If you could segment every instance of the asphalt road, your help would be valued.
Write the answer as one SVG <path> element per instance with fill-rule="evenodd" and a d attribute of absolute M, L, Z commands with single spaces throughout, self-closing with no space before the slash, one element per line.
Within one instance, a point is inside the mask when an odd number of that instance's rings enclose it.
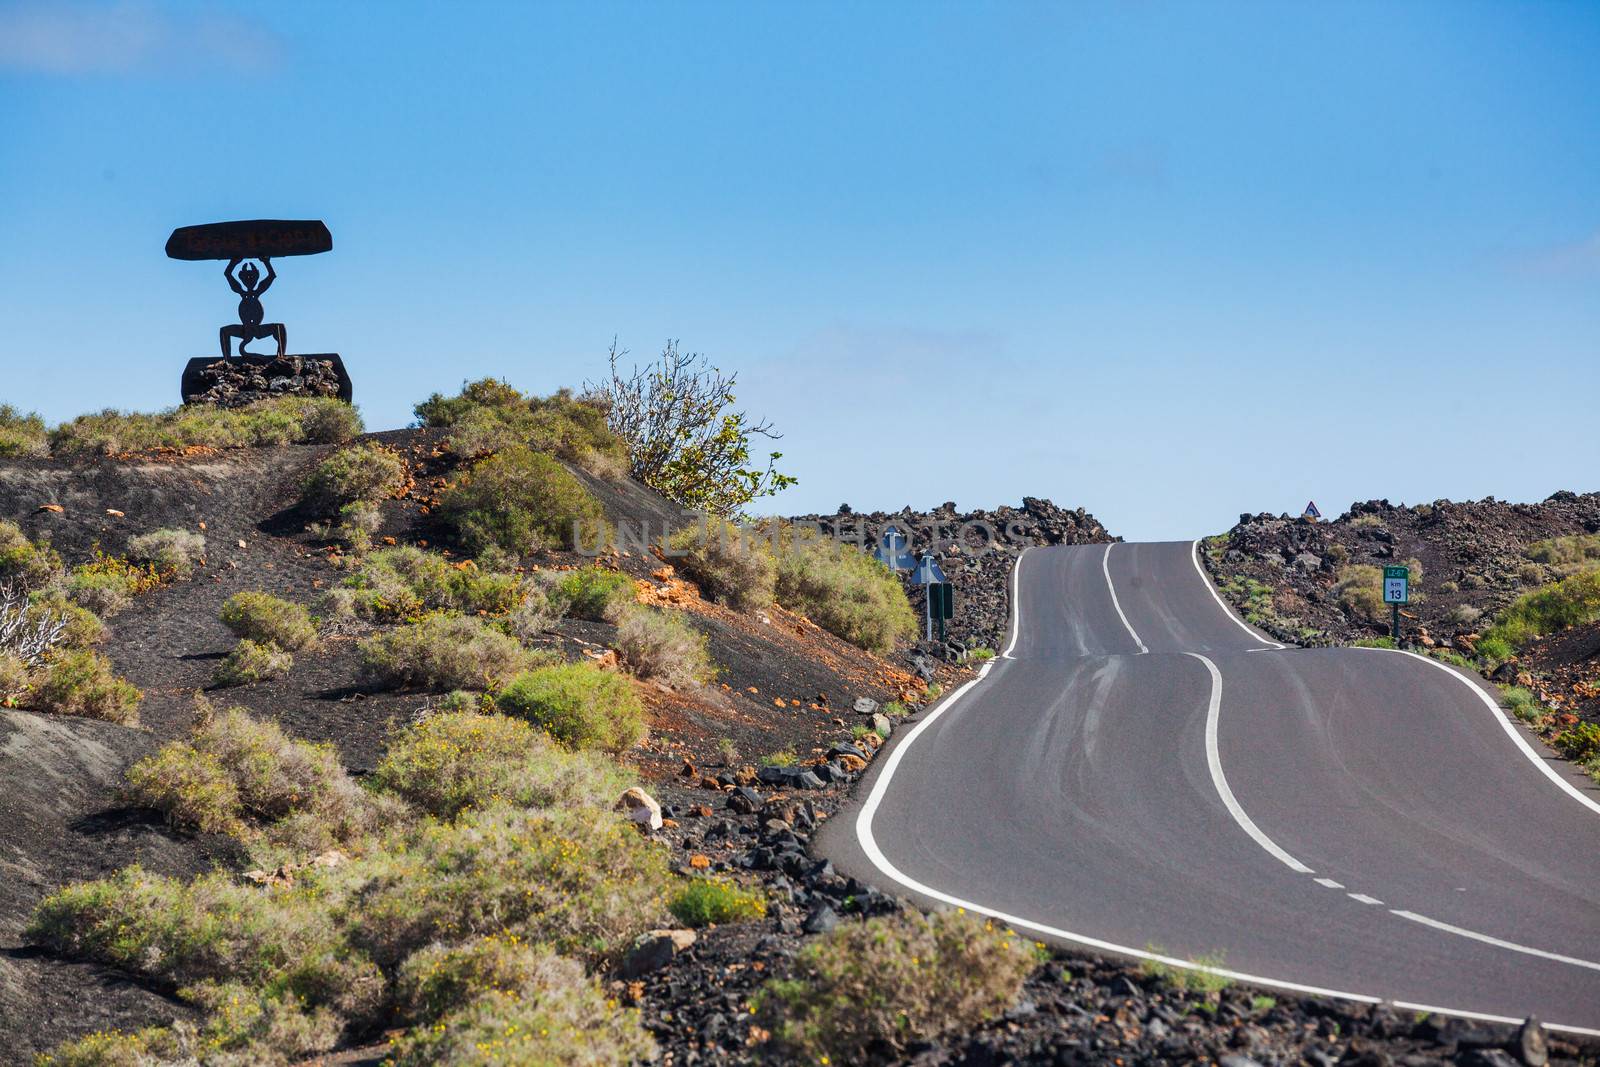
<path fill-rule="evenodd" d="M 1468 676 L 1416 656 L 1380 650 L 1283 648 L 1250 630 L 1223 606 L 1197 565 L 1190 542 L 1030 549 L 1017 568 L 1010 649 L 986 671 L 900 733 L 864 783 L 858 809 L 830 821 L 818 844 L 841 869 L 888 891 L 987 912 L 1050 940 L 1176 961 L 1205 960 L 1250 981 L 1396 1002 L 1401 1007 L 1520 1019 L 1531 1012 L 1555 1026 L 1600 1030 L 1600 790 L 1565 767 L 1496 708 Z"/>

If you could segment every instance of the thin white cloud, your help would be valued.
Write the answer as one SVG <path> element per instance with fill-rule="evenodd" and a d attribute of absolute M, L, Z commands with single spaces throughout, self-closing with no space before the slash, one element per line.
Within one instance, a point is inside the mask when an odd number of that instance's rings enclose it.
<path fill-rule="evenodd" d="M 1520 254 L 1514 258 L 1514 266 L 1524 273 L 1557 276 L 1600 272 L 1600 229 L 1579 240 L 1544 247 Z"/>
<path fill-rule="evenodd" d="M 149 73 L 182 75 L 227 70 L 252 72 L 270 69 L 279 63 L 284 47 L 280 37 L 256 22 L 233 15 L 199 11 L 178 13 L 141 0 L 122 0 L 113 3 L 95 2 L 20 3 L 0 6 L 0 71 L 69 76 Z"/>

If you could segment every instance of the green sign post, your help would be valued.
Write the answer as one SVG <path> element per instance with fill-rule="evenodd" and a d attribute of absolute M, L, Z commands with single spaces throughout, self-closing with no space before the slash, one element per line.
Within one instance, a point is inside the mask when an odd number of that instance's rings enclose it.
<path fill-rule="evenodd" d="M 1409 602 L 1409 568 L 1405 566 L 1386 566 L 1383 575 L 1383 600 L 1392 606 L 1392 628 L 1391 635 L 1397 646 L 1400 641 L 1400 606 Z"/>

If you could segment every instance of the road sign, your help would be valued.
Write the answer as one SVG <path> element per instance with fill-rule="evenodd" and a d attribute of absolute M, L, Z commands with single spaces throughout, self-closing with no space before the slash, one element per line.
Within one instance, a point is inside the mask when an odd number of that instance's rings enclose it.
<path fill-rule="evenodd" d="M 1383 584 L 1383 599 L 1385 603 L 1398 605 L 1409 603 L 1409 568 L 1405 566 L 1384 567 Z"/>
<path fill-rule="evenodd" d="M 923 556 L 913 575 L 913 583 L 927 585 L 946 582 L 946 578 L 933 556 L 929 554 Z"/>
<path fill-rule="evenodd" d="M 1397 647 L 1401 639 L 1401 605 L 1409 602 L 1409 568 L 1405 566 L 1386 566 L 1383 572 L 1383 600 L 1392 606 L 1391 636 Z"/>
<path fill-rule="evenodd" d="M 1309 501 L 1302 514 L 1302 517 L 1314 520 L 1321 518 L 1321 514 L 1314 501 Z"/>
<path fill-rule="evenodd" d="M 907 551 L 907 538 L 895 526 L 889 526 L 885 530 L 874 553 L 875 558 L 894 571 L 907 571 L 915 569 L 916 565 L 915 557 Z"/>

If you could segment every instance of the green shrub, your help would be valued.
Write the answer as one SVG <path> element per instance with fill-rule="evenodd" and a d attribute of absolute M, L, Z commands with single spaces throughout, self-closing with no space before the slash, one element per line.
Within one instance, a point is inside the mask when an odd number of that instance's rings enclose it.
<path fill-rule="evenodd" d="M 314 513 L 335 517 L 352 505 L 375 504 L 399 489 L 405 483 L 406 463 L 396 451 L 375 443 L 363 442 L 336 451 L 320 462 L 302 482 L 302 502 Z"/>
<path fill-rule="evenodd" d="M 29 706 L 44 711 L 81 715 L 130 726 L 137 724 L 137 708 L 143 694 L 131 684 L 115 676 L 110 661 L 93 651 L 84 649 L 57 650 L 50 654 L 43 669 L 36 672 L 28 698 Z"/>
<path fill-rule="evenodd" d="M 441 499 L 437 514 L 474 555 L 493 550 L 520 556 L 545 547 L 571 547 L 600 541 L 604 516 L 599 504 L 578 479 L 556 460 L 518 444 L 477 462 Z"/>
<path fill-rule="evenodd" d="M 1581 721 L 1573 726 L 1556 734 L 1552 740 L 1554 747 L 1567 759 L 1580 763 L 1587 763 L 1600 757 L 1600 726 L 1594 723 Z"/>
<path fill-rule="evenodd" d="M 711 679 L 715 672 L 707 654 L 707 638 L 682 618 L 681 614 L 637 606 L 625 614 L 619 624 L 615 644 L 620 662 L 638 677 L 658 680 L 671 687 L 702 683 Z"/>
<path fill-rule="evenodd" d="M 371 682 L 390 688 L 413 686 L 441 690 L 468 688 L 489 690 L 530 664 L 530 656 L 514 638 L 489 627 L 478 619 L 454 615 L 432 615 L 365 640 L 359 648 L 363 673 Z"/>
<path fill-rule="evenodd" d="M 1506 608 L 1476 646 L 1478 653 L 1493 663 L 1508 659 L 1520 648 L 1539 637 L 1570 627 L 1600 620 L 1600 569 L 1581 572 L 1523 595 Z"/>
<path fill-rule="evenodd" d="M 1026 978 L 1039 962 L 1032 944 L 980 917 L 960 911 L 930 914 L 908 911 L 896 916 L 845 924 L 806 945 L 795 958 L 794 978 L 768 983 L 761 1004 L 777 1046 L 801 1060 L 845 1064 L 881 1062 L 900 1058 L 912 1044 L 967 1031 L 1002 1014 L 1016 999 Z"/>
<path fill-rule="evenodd" d="M 35 413 L 24 414 L 10 404 L 0 404 L 0 458 L 38 457 L 48 455 L 49 448 L 45 422 Z"/>
<path fill-rule="evenodd" d="M 743 611 L 751 611 L 770 606 L 775 598 L 777 566 L 766 540 L 724 520 L 708 516 L 706 523 L 681 530 L 669 539 L 668 546 L 676 554 L 676 565 L 697 584 L 708 598 Z"/>
<path fill-rule="evenodd" d="M 528 398 L 505 382 L 493 378 L 465 384 L 459 396 L 446 398 L 437 393 L 416 407 L 416 415 L 423 425 L 451 428 L 446 448 L 456 456 L 471 457 L 497 452 L 520 445 L 560 456 L 602 476 L 615 476 L 627 470 L 627 446 L 609 429 L 603 410 L 563 390 L 548 398 Z"/>
<path fill-rule="evenodd" d="M 767 911 L 766 900 L 762 893 L 746 890 L 731 882 L 709 878 L 693 878 L 671 896 L 668 908 L 680 922 L 691 927 L 695 927 L 763 918 Z"/>
<path fill-rule="evenodd" d="M 497 705 L 504 714 L 517 716 L 538 725 L 560 742 L 574 748 L 591 748 L 619 754 L 645 737 L 644 707 L 627 678 L 586 663 L 557 664 L 517 676 L 498 694 Z"/>
<path fill-rule="evenodd" d="M 220 687 L 237 687 L 284 677 L 293 666 L 293 654 L 270 643 L 260 643 L 245 637 L 219 662 L 213 676 L 213 684 Z"/>
<path fill-rule="evenodd" d="M 591 959 L 613 956 L 660 919 L 668 876 L 664 852 L 616 814 L 592 809 L 526 810 L 501 807 L 466 811 L 450 824 L 431 819 L 397 830 L 381 848 L 355 864 L 360 887 L 344 914 L 353 940 L 383 966 L 392 966 L 434 941 L 460 941 L 501 931 Z"/>
<path fill-rule="evenodd" d="M 125 608 L 133 598 L 158 586 L 161 581 L 161 574 L 150 564 L 136 564 L 120 557 L 107 556 L 97 551 L 92 561 L 74 567 L 67 576 L 66 595 L 74 603 L 101 616 L 109 616 Z"/>
<path fill-rule="evenodd" d="M 165 528 L 131 538 L 128 543 L 128 556 L 130 560 L 147 564 L 160 574 L 183 578 L 189 577 L 197 565 L 204 561 L 206 541 L 202 534 L 177 528 Z"/>
<path fill-rule="evenodd" d="M 426 611 L 456 611 L 499 616 L 513 611 L 528 594 L 525 585 L 517 575 L 482 569 L 469 560 L 452 563 L 440 554 L 407 545 L 374 552 L 356 573 L 345 579 L 344 586 L 355 591 L 354 610 L 364 617 L 382 620 L 410 619 Z"/>
<path fill-rule="evenodd" d="M 0 519 L 0 582 L 16 582 L 29 591 L 40 589 L 53 584 L 63 571 L 60 558 L 48 544 L 37 544 L 28 539 L 19 526 L 8 520 Z"/>
<path fill-rule="evenodd" d="M 290 651 L 301 651 L 314 647 L 317 642 L 317 632 L 309 614 L 304 607 L 260 591 L 243 591 L 230 597 L 224 602 L 220 614 L 221 622 L 238 637 L 261 643 L 268 643 Z"/>
<path fill-rule="evenodd" d="M 808 617 L 812 622 L 862 648 L 882 654 L 892 650 L 897 639 L 914 635 L 917 621 L 900 581 L 881 563 L 854 547 L 818 536 L 793 536 L 783 538 L 776 556 L 778 574 L 776 592 L 778 604 Z"/>
<path fill-rule="evenodd" d="M 361 432 L 361 420 L 352 406 L 333 398 L 284 397 L 266 400 L 238 408 L 220 408 L 208 405 L 187 405 L 152 414 L 107 411 L 83 416 L 55 428 L 50 435 L 51 450 L 55 455 L 116 454 L 162 449 L 179 449 L 199 446 L 221 448 L 309 443 L 343 443 Z"/>
<path fill-rule="evenodd" d="M 334 899 L 327 887 L 340 872 L 331 871 L 325 880 L 313 869 L 301 873 L 293 886 L 262 888 L 242 883 L 228 871 L 214 871 L 187 883 L 147 872 L 134 865 L 106 879 L 69 886 L 47 897 L 36 909 L 25 933 L 28 939 L 65 956 L 91 960 L 184 987 L 206 982 L 235 982 L 293 994 L 313 1006 L 327 1005 L 345 1013 L 370 1013 L 382 995 L 383 978 L 372 963 L 345 945 L 334 919 Z"/>
<path fill-rule="evenodd" d="M 634 601 L 635 589 L 633 580 L 627 574 L 595 566 L 590 566 L 563 573 L 553 587 L 556 594 L 567 605 L 566 613 L 575 618 L 596 621 L 615 621 L 625 607 Z"/>
<path fill-rule="evenodd" d="M 1189 962 L 1198 965 L 1194 968 L 1170 965 L 1154 959 L 1147 959 L 1141 965 L 1141 973 L 1157 980 L 1168 989 L 1181 993 L 1186 992 L 1205 994 L 1218 992 L 1231 986 L 1232 980 L 1213 971 L 1198 968 L 1220 968 L 1225 964 L 1224 955 L 1219 952 L 1190 958 Z M 1165 955 L 1165 950 L 1158 945 L 1148 945 L 1146 950 Z"/>
<path fill-rule="evenodd" d="M 780 749 L 761 757 L 759 762 L 764 766 L 786 767 L 796 765 L 798 758 L 792 749 Z"/>
<path fill-rule="evenodd" d="M 608 808 L 631 782 L 612 762 L 589 753 L 564 751 L 550 742 L 546 735 L 523 721 L 499 715 L 460 711 L 433 715 L 401 732 L 392 742 L 368 781 L 372 788 L 392 794 L 433 817 L 452 819 L 464 810 L 507 803 L 521 807 L 554 808 Z"/>
<path fill-rule="evenodd" d="M 401 969 L 397 982 L 400 1010 L 420 1024 L 394 1041 L 390 1061 L 398 1067 L 462 1067 L 495 1064 L 524 1064 L 542 1067 L 617 1067 L 654 1061 L 654 1043 L 640 1026 L 637 1011 L 617 1009 L 577 962 L 509 937 L 485 937 L 460 946 L 431 945 L 409 958 Z"/>
<path fill-rule="evenodd" d="M 186 1057 L 194 1059 L 192 1044 L 172 1028 L 162 1026 L 133 1031 L 97 1031 L 59 1045 L 51 1053 L 35 1057 L 35 1067 L 162 1067 Z"/>
<path fill-rule="evenodd" d="M 267 830 L 269 838 L 296 843 L 307 849 L 327 848 L 329 844 L 350 842 L 375 829 L 393 804 L 379 803 L 351 779 L 338 762 L 334 747 L 291 738 L 273 721 L 255 719 L 239 707 L 212 714 L 207 707 L 190 740 L 171 742 L 129 768 L 127 794 L 132 803 L 162 811 L 173 824 L 208 832 L 238 833 L 255 828 Z"/>

